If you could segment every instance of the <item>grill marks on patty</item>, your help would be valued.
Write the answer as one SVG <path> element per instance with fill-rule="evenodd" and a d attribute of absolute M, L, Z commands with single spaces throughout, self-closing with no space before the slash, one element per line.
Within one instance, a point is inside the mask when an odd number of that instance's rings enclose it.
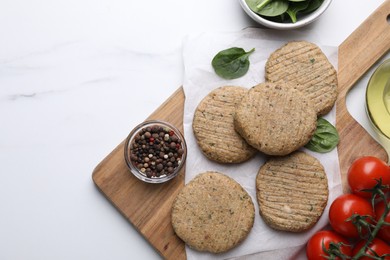
<path fill-rule="evenodd" d="M 234 130 L 233 119 L 236 105 L 240 102 L 243 95 L 247 92 L 247 88 L 232 86 L 225 86 L 214 90 L 205 97 L 198 106 L 195 112 L 193 122 L 193 132 L 202 151 L 209 159 L 223 163 L 239 163 L 247 160 L 255 154 L 256 150 L 252 147 Z"/>
<path fill-rule="evenodd" d="M 286 155 L 298 149 L 307 143 L 315 132 L 316 126 L 317 116 L 311 101 L 300 92 L 288 84 L 283 82 L 277 83 L 265 82 L 251 88 L 238 105 L 236 111 L 234 118 L 234 123 L 236 131 L 251 145 L 263 153 L 270 155 Z"/>
<path fill-rule="evenodd" d="M 266 64 L 266 69 L 265 77 L 267 81 L 276 82 L 291 82 L 299 90 L 306 94 L 309 98 L 313 100 L 318 116 L 326 114 L 332 109 L 337 97 L 337 72 L 317 45 L 304 41 L 297 41 L 295 42 L 290 42 L 285 45 L 271 54 Z"/>
<path fill-rule="evenodd" d="M 246 238 L 253 226 L 255 214 L 254 205 L 250 196 L 241 185 L 231 178 L 221 173 L 215 172 L 206 172 L 198 175 L 185 186 L 176 197 L 172 207 L 171 217 L 173 229 L 178 236 L 193 249 L 201 251 L 206 251 L 214 253 L 221 253 L 229 250 L 235 247 L 239 244 Z"/>
<path fill-rule="evenodd" d="M 275 229 L 293 232 L 301 232 L 309 229 L 316 223 L 322 214 L 328 199 L 328 183 L 326 175 L 322 165 L 317 159 L 303 152 L 299 151 L 285 157 L 273 158 L 266 162 L 260 169 L 256 179 L 257 196 L 257 200 L 259 204 L 260 213 L 266 223 L 270 226 Z"/>

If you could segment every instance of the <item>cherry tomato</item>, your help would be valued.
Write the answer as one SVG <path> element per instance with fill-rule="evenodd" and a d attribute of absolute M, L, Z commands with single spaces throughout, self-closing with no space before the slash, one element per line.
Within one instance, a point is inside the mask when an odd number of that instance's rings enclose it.
<path fill-rule="evenodd" d="M 359 237 L 358 229 L 355 226 L 351 221 L 345 221 L 348 219 L 354 214 L 358 214 L 362 216 L 370 216 L 374 219 L 375 214 L 369 201 L 365 199 L 354 194 L 344 194 L 335 199 L 331 205 L 329 211 L 329 220 L 330 224 L 334 230 L 340 234 L 350 238 L 355 238 Z M 366 221 L 372 223 L 371 219 Z M 362 229 L 363 233 L 367 230 Z"/>
<path fill-rule="evenodd" d="M 381 256 L 385 254 L 390 254 L 390 246 L 383 241 L 377 238 L 374 238 L 372 242 L 365 251 L 366 254 L 374 256 L 373 251 L 379 256 Z M 358 243 L 355 246 L 353 250 L 353 255 L 356 255 L 361 248 L 365 245 L 366 241 L 363 240 Z M 358 259 L 361 260 L 370 260 L 373 259 L 366 256 L 364 256 Z M 383 259 L 387 260 L 390 260 L 390 256 L 387 256 Z"/>
<path fill-rule="evenodd" d="M 364 189 L 370 189 L 374 187 L 377 183 L 375 179 L 382 179 L 382 185 L 390 185 L 390 167 L 383 161 L 378 158 L 371 156 L 364 156 L 354 161 L 350 167 L 348 171 L 347 179 L 352 192 L 358 195 L 363 197 L 370 198 L 372 193 L 361 191 Z"/>
<path fill-rule="evenodd" d="M 345 244 L 340 246 L 340 250 L 343 254 L 347 256 L 351 256 L 352 248 L 347 244 L 349 244 L 347 240 L 335 232 L 334 231 L 322 230 L 324 231 L 319 231 L 312 236 L 309 240 L 306 247 L 306 253 L 308 260 L 317 260 L 328 259 L 325 257 L 329 257 L 329 254 L 325 253 L 322 246 L 324 244 L 325 248 L 328 249 L 331 242 L 334 244 L 341 243 Z M 336 259 L 342 259 L 337 257 Z"/>
<path fill-rule="evenodd" d="M 378 233 L 378 237 L 389 243 L 390 243 L 390 226 L 382 226 Z M 385 209 L 385 205 L 384 201 L 379 201 L 375 206 L 375 210 L 376 220 L 378 221 L 380 218 L 384 213 Z M 389 211 L 387 215 L 385 218 L 385 222 L 390 223 L 390 213 Z M 390 203 L 390 199 L 388 199 L 387 203 Z"/>

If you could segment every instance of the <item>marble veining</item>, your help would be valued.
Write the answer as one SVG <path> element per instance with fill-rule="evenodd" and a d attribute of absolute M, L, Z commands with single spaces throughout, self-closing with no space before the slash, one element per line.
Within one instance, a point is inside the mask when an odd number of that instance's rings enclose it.
<path fill-rule="evenodd" d="M 104 0 L 100 1 L 4 0 L 0 2 L 0 244 L 0 260 L 19 260 L 116 259 L 162 259 L 153 248 L 99 192 L 93 184 L 91 175 L 93 170 L 127 135 L 133 127 L 141 122 L 163 103 L 183 82 L 182 40 L 189 34 L 238 31 L 244 28 L 256 26 L 244 12 L 237 1 L 218 0 L 189 2 L 176 0 L 155 2 L 118 0 L 112 1 Z M 370 14 L 381 4 L 383 0 L 365 1 L 364 5 L 353 0 L 333 1 L 326 15 L 303 30 L 311 30 L 322 38 L 324 45 L 337 46 Z M 365 110 L 355 104 L 363 104 L 364 96 L 364 86 L 355 86 L 350 110 L 360 120 L 365 117 Z M 345 19 L 345 9 L 354 14 Z M 282 37 L 285 32 L 277 32 Z"/>

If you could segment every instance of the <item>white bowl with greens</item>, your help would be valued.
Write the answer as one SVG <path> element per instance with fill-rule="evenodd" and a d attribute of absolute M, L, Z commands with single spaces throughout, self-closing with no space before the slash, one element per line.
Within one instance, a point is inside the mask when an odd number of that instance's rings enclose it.
<path fill-rule="evenodd" d="M 306 25 L 314 21 L 322 14 L 323 14 L 330 4 L 332 0 L 239 0 L 240 3 L 245 12 L 255 21 L 264 26 L 275 29 L 285 30 L 298 28 Z"/>

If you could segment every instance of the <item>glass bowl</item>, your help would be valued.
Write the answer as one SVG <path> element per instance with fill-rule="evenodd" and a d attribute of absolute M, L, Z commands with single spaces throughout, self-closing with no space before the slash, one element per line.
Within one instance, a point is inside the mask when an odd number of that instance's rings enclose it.
<path fill-rule="evenodd" d="M 168 181 L 177 176 L 185 163 L 187 152 L 187 147 L 184 137 L 178 129 L 169 123 L 158 120 L 150 120 L 142 123 L 135 127 L 130 133 L 125 141 L 124 152 L 125 160 L 128 168 L 133 175 L 144 182 L 151 183 L 162 183 Z"/>
<path fill-rule="evenodd" d="M 295 23 L 291 22 L 283 22 L 273 21 L 268 18 L 268 19 L 263 16 L 261 16 L 252 10 L 248 5 L 246 0 L 239 0 L 241 6 L 248 16 L 258 23 L 266 27 L 274 29 L 282 30 L 286 30 L 299 28 L 311 23 L 320 17 L 325 11 L 329 6 L 332 0 L 324 0 L 322 4 L 315 10 L 307 14 L 297 17 L 297 21 Z"/>

